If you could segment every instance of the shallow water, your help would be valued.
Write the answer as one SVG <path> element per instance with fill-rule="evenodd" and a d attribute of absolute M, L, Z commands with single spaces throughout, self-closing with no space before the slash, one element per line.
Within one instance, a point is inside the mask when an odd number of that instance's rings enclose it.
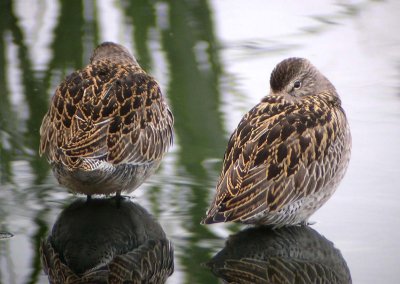
<path fill-rule="evenodd" d="M 353 142 L 352 158 L 346 175 L 334 196 L 312 218 L 314 230 L 334 244 L 347 264 L 353 283 L 399 283 L 400 240 L 400 166 L 400 91 L 400 1 L 394 1 L 253 1 L 235 0 L 154 2 L 150 1 L 95 1 L 19 1 L 0 1 L 0 170 L 0 283 L 48 283 L 40 265 L 39 242 L 48 234 L 61 210 L 77 199 L 57 185 L 45 160 L 38 156 L 39 126 L 55 87 L 66 74 L 85 65 L 94 46 L 104 40 L 116 41 L 130 48 L 143 68 L 157 78 L 175 116 L 175 144 L 157 173 L 133 194 L 134 200 L 155 215 L 175 248 L 175 271 L 167 283 L 218 283 L 218 279 L 202 264 L 223 248 L 227 237 L 245 228 L 230 224 L 203 226 L 199 224 L 213 194 L 227 140 L 243 114 L 268 93 L 270 72 L 280 60 L 293 56 L 306 57 L 334 83 L 342 99 L 351 127 Z"/>

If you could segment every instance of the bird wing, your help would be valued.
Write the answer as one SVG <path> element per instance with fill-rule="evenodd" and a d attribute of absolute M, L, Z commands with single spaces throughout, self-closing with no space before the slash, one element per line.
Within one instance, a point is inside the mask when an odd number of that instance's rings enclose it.
<path fill-rule="evenodd" d="M 108 264 L 109 270 L 109 279 L 110 283 L 120 283 L 121 279 L 129 283 L 164 283 L 168 277 L 174 272 L 173 251 L 172 243 L 166 239 L 161 239 L 157 240 L 149 239 L 138 247 L 131 250 L 126 253 L 117 256 Z"/>
<path fill-rule="evenodd" d="M 100 159 L 114 164 L 127 163 L 137 164 L 146 163 L 160 159 L 172 142 L 172 133 L 173 117 L 166 104 L 156 81 L 142 71 L 121 67 L 115 70 L 99 64 L 94 66 L 90 65 L 84 70 L 75 72 L 66 79 L 57 89 L 51 106 L 43 121 L 41 129 L 41 153 L 47 152 L 50 160 L 59 161 L 71 167 L 82 158 Z"/>
<path fill-rule="evenodd" d="M 244 221 L 258 213 L 278 211 L 288 205 L 300 200 L 320 187 L 316 186 L 317 182 L 327 182 L 334 173 L 334 166 L 329 173 L 324 173 L 319 165 L 325 161 L 324 156 L 332 155 L 331 162 L 335 162 L 340 157 L 334 156 L 341 151 L 332 151 L 332 144 L 335 139 L 334 135 L 343 135 L 338 128 L 338 120 L 345 119 L 343 111 L 339 108 L 332 107 L 332 103 L 328 101 L 317 106 L 316 101 L 311 97 L 307 100 L 302 100 L 301 105 L 295 102 L 288 101 L 281 97 L 268 96 L 245 115 L 231 137 L 225 154 L 223 168 L 217 187 L 217 192 L 213 204 L 208 213 L 205 222 L 234 221 L 239 220 Z"/>

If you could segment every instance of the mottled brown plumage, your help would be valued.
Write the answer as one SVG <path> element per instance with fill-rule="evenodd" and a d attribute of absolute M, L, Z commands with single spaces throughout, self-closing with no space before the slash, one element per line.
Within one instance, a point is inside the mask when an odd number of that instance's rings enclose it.
<path fill-rule="evenodd" d="M 331 242 L 314 230 L 307 226 L 294 226 L 273 230 L 264 226 L 247 229 L 229 237 L 224 248 L 215 255 L 207 264 L 213 273 L 227 283 L 243 283 L 253 284 L 257 283 L 264 284 L 270 283 L 278 284 L 313 283 L 348 284 L 352 283 L 351 275 L 346 262 L 341 253 Z"/>
<path fill-rule="evenodd" d="M 95 49 L 88 66 L 69 75 L 56 89 L 48 112 L 44 117 L 40 131 L 41 138 L 40 153 L 46 155 L 59 182 L 75 192 L 87 194 L 109 194 L 124 191 L 131 192 L 155 171 L 172 142 L 173 134 L 173 117 L 163 97 L 156 81 L 144 72 L 126 48 L 115 43 L 105 42 Z"/>
<path fill-rule="evenodd" d="M 48 278 L 50 283 L 58 284 L 109 283 L 164 283 L 174 270 L 174 254 L 172 244 L 167 238 L 160 224 L 142 207 L 127 199 L 115 197 L 110 199 L 93 199 L 88 202 L 83 199 L 76 200 L 59 215 L 50 235 L 41 242 L 40 252 L 43 269 Z"/>
<path fill-rule="evenodd" d="M 202 222 L 206 224 L 231 221 L 249 224 L 265 224 L 277 227 L 307 222 L 308 218 L 332 195 L 345 173 L 350 156 L 351 142 L 350 132 L 345 113 L 341 106 L 341 101 L 334 87 L 309 61 L 299 58 L 289 58 L 278 64 L 272 73 L 270 83 L 272 92 L 244 116 L 231 137 L 224 157 L 223 168 L 216 188 L 217 192 L 206 217 Z"/>

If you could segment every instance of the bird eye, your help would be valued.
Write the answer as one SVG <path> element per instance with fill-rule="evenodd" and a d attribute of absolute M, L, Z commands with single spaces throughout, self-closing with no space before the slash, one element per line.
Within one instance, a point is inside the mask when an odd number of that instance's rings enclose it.
<path fill-rule="evenodd" d="M 295 81 L 293 87 L 294 85 L 294 89 L 299 89 L 301 86 L 301 81 Z"/>

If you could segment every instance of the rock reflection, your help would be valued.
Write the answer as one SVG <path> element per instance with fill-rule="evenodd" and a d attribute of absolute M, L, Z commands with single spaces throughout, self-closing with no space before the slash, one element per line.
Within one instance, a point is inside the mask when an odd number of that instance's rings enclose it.
<path fill-rule="evenodd" d="M 44 271 L 48 276 L 50 283 L 164 283 L 173 272 L 174 267 L 172 246 L 158 222 L 142 207 L 126 198 L 114 198 L 107 199 L 78 199 L 64 209 L 58 217 L 48 238 L 42 241 L 41 248 L 41 257 Z"/>
<path fill-rule="evenodd" d="M 216 276 L 228 283 L 352 283 L 350 272 L 344 259 L 339 250 L 335 248 L 333 243 L 308 226 L 296 226 L 273 230 L 267 227 L 249 228 L 229 237 L 224 248 L 213 257 L 211 261 L 206 264 Z"/>

